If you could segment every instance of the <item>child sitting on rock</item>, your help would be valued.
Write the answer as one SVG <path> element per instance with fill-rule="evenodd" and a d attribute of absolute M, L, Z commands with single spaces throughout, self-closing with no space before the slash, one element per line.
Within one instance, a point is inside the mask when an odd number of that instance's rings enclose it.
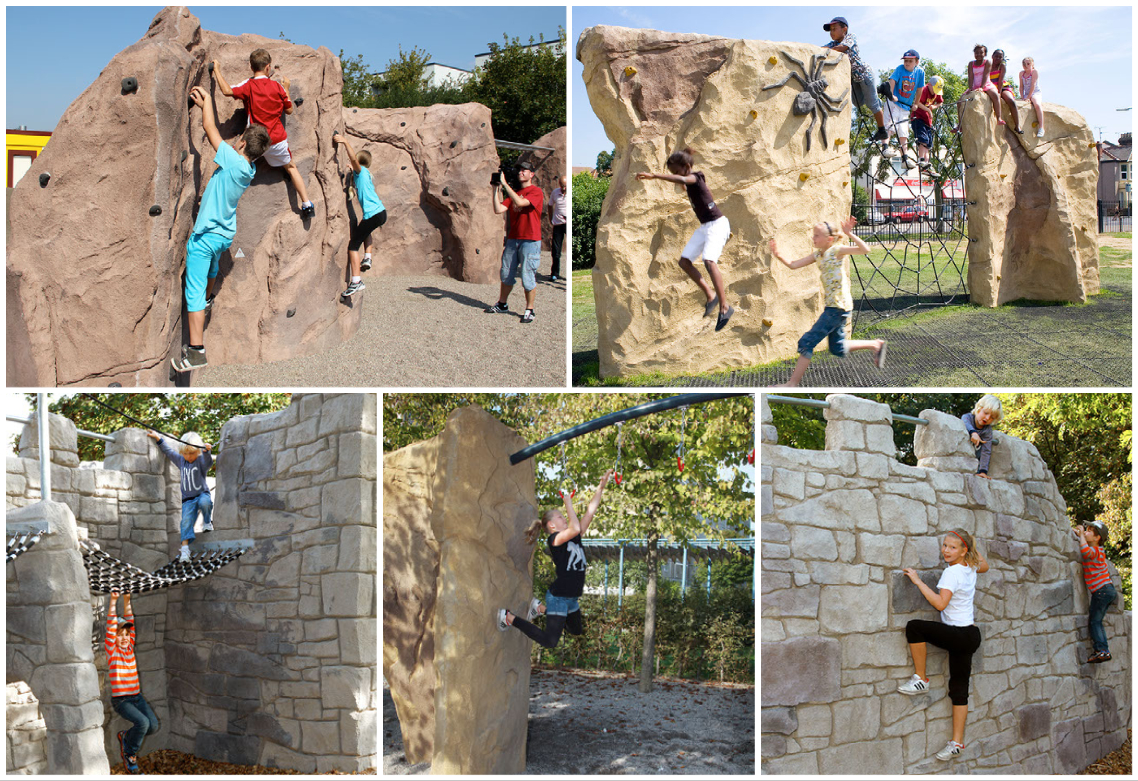
<path fill-rule="evenodd" d="M 219 60 L 212 60 L 213 72 L 222 94 L 242 101 L 246 110 L 249 125 L 258 124 L 264 126 L 269 134 L 270 145 L 264 154 L 264 159 L 273 167 L 284 167 L 286 175 L 290 178 L 301 202 L 301 216 L 305 219 L 311 218 L 315 212 L 314 204 L 308 199 L 303 179 L 292 158 L 287 139 L 287 134 L 281 119 L 282 112 L 291 115 L 294 109 L 288 94 L 290 83 L 285 77 L 280 84 L 270 79 L 271 55 L 267 50 L 260 48 L 253 51 L 250 56 L 250 65 L 253 77 L 230 87 L 221 75 Z"/>
<path fill-rule="evenodd" d="M 123 624 L 119 625 L 116 615 L 116 606 L 119 594 L 113 591 L 108 609 L 105 642 L 113 709 L 122 717 L 133 723 L 132 729 L 117 732 L 121 755 L 126 770 L 132 774 L 142 773 L 136 760 L 145 736 L 156 733 L 159 728 L 159 722 L 153 710 L 141 693 L 135 650 L 136 635 L 130 593 L 123 594 L 124 610 Z"/>
<path fill-rule="evenodd" d="M 799 358 L 791 376 L 785 384 L 776 387 L 794 387 L 798 385 L 811 361 L 814 348 L 826 337 L 831 354 L 843 357 L 853 350 L 875 349 L 875 366 L 884 368 L 886 357 L 886 340 L 846 340 L 846 331 L 853 307 L 848 257 L 854 254 L 869 254 L 869 246 L 853 232 L 857 220 L 851 216 L 841 225 L 841 229 L 827 221 L 814 225 L 812 237 L 815 251 L 797 260 L 788 261 L 779 254 L 776 241 L 772 238 L 769 245 L 772 255 L 792 270 L 801 268 L 817 261 L 820 265 L 824 297 L 824 310 L 812 328 L 799 339 L 798 346 Z M 848 245 L 837 241 L 843 231 L 854 244 Z"/>
<path fill-rule="evenodd" d="M 203 442 L 202 438 L 195 432 L 184 433 L 181 439 L 190 444 L 182 446 L 181 453 L 155 431 L 148 431 L 146 435 L 157 441 L 160 448 L 167 458 L 179 467 L 181 478 L 182 511 L 180 529 L 182 543 L 179 558 L 183 562 L 190 560 L 189 544 L 195 540 L 194 527 L 199 511 L 203 519 L 203 532 L 213 532 L 211 517 L 213 506 L 206 476 L 213 462 L 212 446 Z"/>
<path fill-rule="evenodd" d="M 332 138 L 334 144 L 346 147 L 354 174 L 353 181 L 363 216 L 357 226 L 352 230 L 349 241 L 348 251 L 351 268 L 351 278 L 348 288 L 341 294 L 343 298 L 350 298 L 354 293 L 364 290 L 365 286 L 361 278 L 361 272 L 369 270 L 372 264 L 371 253 L 371 235 L 374 230 L 385 224 L 387 217 L 386 211 L 382 202 L 375 191 L 369 169 L 372 156 L 365 150 L 356 153 L 345 136 L 335 133 Z M 360 252 L 361 245 L 365 251 L 361 261 Z"/>
<path fill-rule="evenodd" d="M 1093 649 L 1087 661 L 1094 664 L 1112 660 L 1105 631 L 1102 622 L 1109 608 L 1117 598 L 1117 592 L 1112 584 L 1103 547 L 1108 538 L 1108 533 L 1106 525 L 1097 521 L 1089 524 L 1076 526 L 1074 530 L 1075 537 L 1079 542 L 1085 583 L 1090 593 L 1089 621 L 1088 626 Z"/>
<path fill-rule="evenodd" d="M 977 402 L 972 412 L 963 414 L 961 418 L 968 432 L 978 460 L 977 475 L 986 478 L 990 478 L 988 473 L 992 448 L 993 431 L 992 427 L 1002 419 L 1002 405 L 997 396 L 988 394 L 981 397 Z"/>

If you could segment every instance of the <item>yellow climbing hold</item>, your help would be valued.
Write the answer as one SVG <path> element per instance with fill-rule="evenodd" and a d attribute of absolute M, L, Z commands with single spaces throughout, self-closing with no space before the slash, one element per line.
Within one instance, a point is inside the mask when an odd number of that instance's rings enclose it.
<path fill-rule="evenodd" d="M 997 274 L 996 279 L 998 281 L 1002 280 L 1002 276 Z"/>
<path fill-rule="evenodd" d="M 1033 129 L 1034 128 L 1038 128 L 1039 126 L 1039 125 L 1038 121 L 1034 121 L 1032 124 Z"/>
<path fill-rule="evenodd" d="M 1095 148 L 1096 144 L 1097 143 L 1093 142 L 1089 144 L 1089 148 Z"/>
<path fill-rule="evenodd" d="M 778 60 L 776 56 L 772 55 L 768 59 L 769 64 L 773 65 L 777 64 Z"/>
<path fill-rule="evenodd" d="M 1007 175 L 1008 174 L 1000 174 L 1000 178 L 1003 179 L 1005 179 Z"/>
<path fill-rule="evenodd" d="M 749 113 L 751 119 L 753 120 L 757 118 L 758 114 L 757 110 L 752 109 Z"/>
<path fill-rule="evenodd" d="M 801 182 L 804 182 L 808 180 L 810 175 L 804 172 L 800 174 L 799 178 Z"/>
<path fill-rule="evenodd" d="M 631 77 L 637 73 L 637 69 L 631 65 L 624 68 L 624 73 L 626 77 Z"/>
<path fill-rule="evenodd" d="M 840 138 L 835 141 L 835 146 L 838 146 L 844 143 L 845 143 L 845 139 Z"/>
<path fill-rule="evenodd" d="M 850 185 L 848 181 L 844 181 L 842 184 L 843 187 Z"/>
<path fill-rule="evenodd" d="M 768 328 L 772 326 L 773 325 L 773 321 L 771 319 L 765 318 L 762 321 L 763 326 Z"/>

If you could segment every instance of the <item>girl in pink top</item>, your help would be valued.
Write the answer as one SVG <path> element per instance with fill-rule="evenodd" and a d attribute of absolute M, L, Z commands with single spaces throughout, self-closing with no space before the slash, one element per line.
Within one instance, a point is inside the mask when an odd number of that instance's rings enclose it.
<path fill-rule="evenodd" d="M 1013 119 L 1016 132 L 1022 136 L 1023 132 L 1020 126 L 1018 111 L 1015 102 L 1014 84 L 1007 78 L 1007 66 L 1003 49 L 997 49 L 992 54 L 990 78 L 993 84 L 999 92 L 1000 96 L 1007 105 Z"/>
<path fill-rule="evenodd" d="M 958 117 L 966 96 L 975 91 L 980 90 L 987 93 L 992 103 L 998 126 L 1007 124 L 1002 120 L 999 92 L 990 79 L 992 64 L 986 57 L 987 47 L 978 43 L 974 48 L 975 59 L 966 65 L 965 71 L 968 75 L 968 87 L 957 102 Z M 958 133 L 961 129 L 958 124 L 953 131 Z"/>
<path fill-rule="evenodd" d="M 1024 70 L 1019 74 L 1020 84 L 1020 94 L 1022 99 L 1029 100 L 1034 108 L 1037 122 L 1036 138 L 1044 137 L 1044 117 L 1041 102 L 1041 94 L 1039 86 L 1039 76 L 1032 57 L 1025 57 L 1022 62 Z"/>

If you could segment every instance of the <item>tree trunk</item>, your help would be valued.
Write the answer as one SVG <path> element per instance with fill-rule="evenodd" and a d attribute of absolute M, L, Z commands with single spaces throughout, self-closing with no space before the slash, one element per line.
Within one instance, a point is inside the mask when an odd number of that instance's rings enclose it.
<path fill-rule="evenodd" d="M 653 691 L 653 662 L 655 647 L 655 626 L 657 602 L 657 575 L 658 553 L 657 546 L 658 532 L 653 521 L 647 535 L 647 577 L 643 648 L 639 689 L 643 694 Z"/>

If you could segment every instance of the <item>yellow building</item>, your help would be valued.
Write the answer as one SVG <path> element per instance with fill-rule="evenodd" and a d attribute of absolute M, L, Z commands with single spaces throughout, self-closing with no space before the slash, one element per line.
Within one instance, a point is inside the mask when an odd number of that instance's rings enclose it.
<path fill-rule="evenodd" d="M 31 131 L 24 129 L 7 129 L 6 134 L 7 159 L 6 174 L 6 187 L 11 188 L 17 183 L 46 145 L 51 136 L 51 131 Z"/>

